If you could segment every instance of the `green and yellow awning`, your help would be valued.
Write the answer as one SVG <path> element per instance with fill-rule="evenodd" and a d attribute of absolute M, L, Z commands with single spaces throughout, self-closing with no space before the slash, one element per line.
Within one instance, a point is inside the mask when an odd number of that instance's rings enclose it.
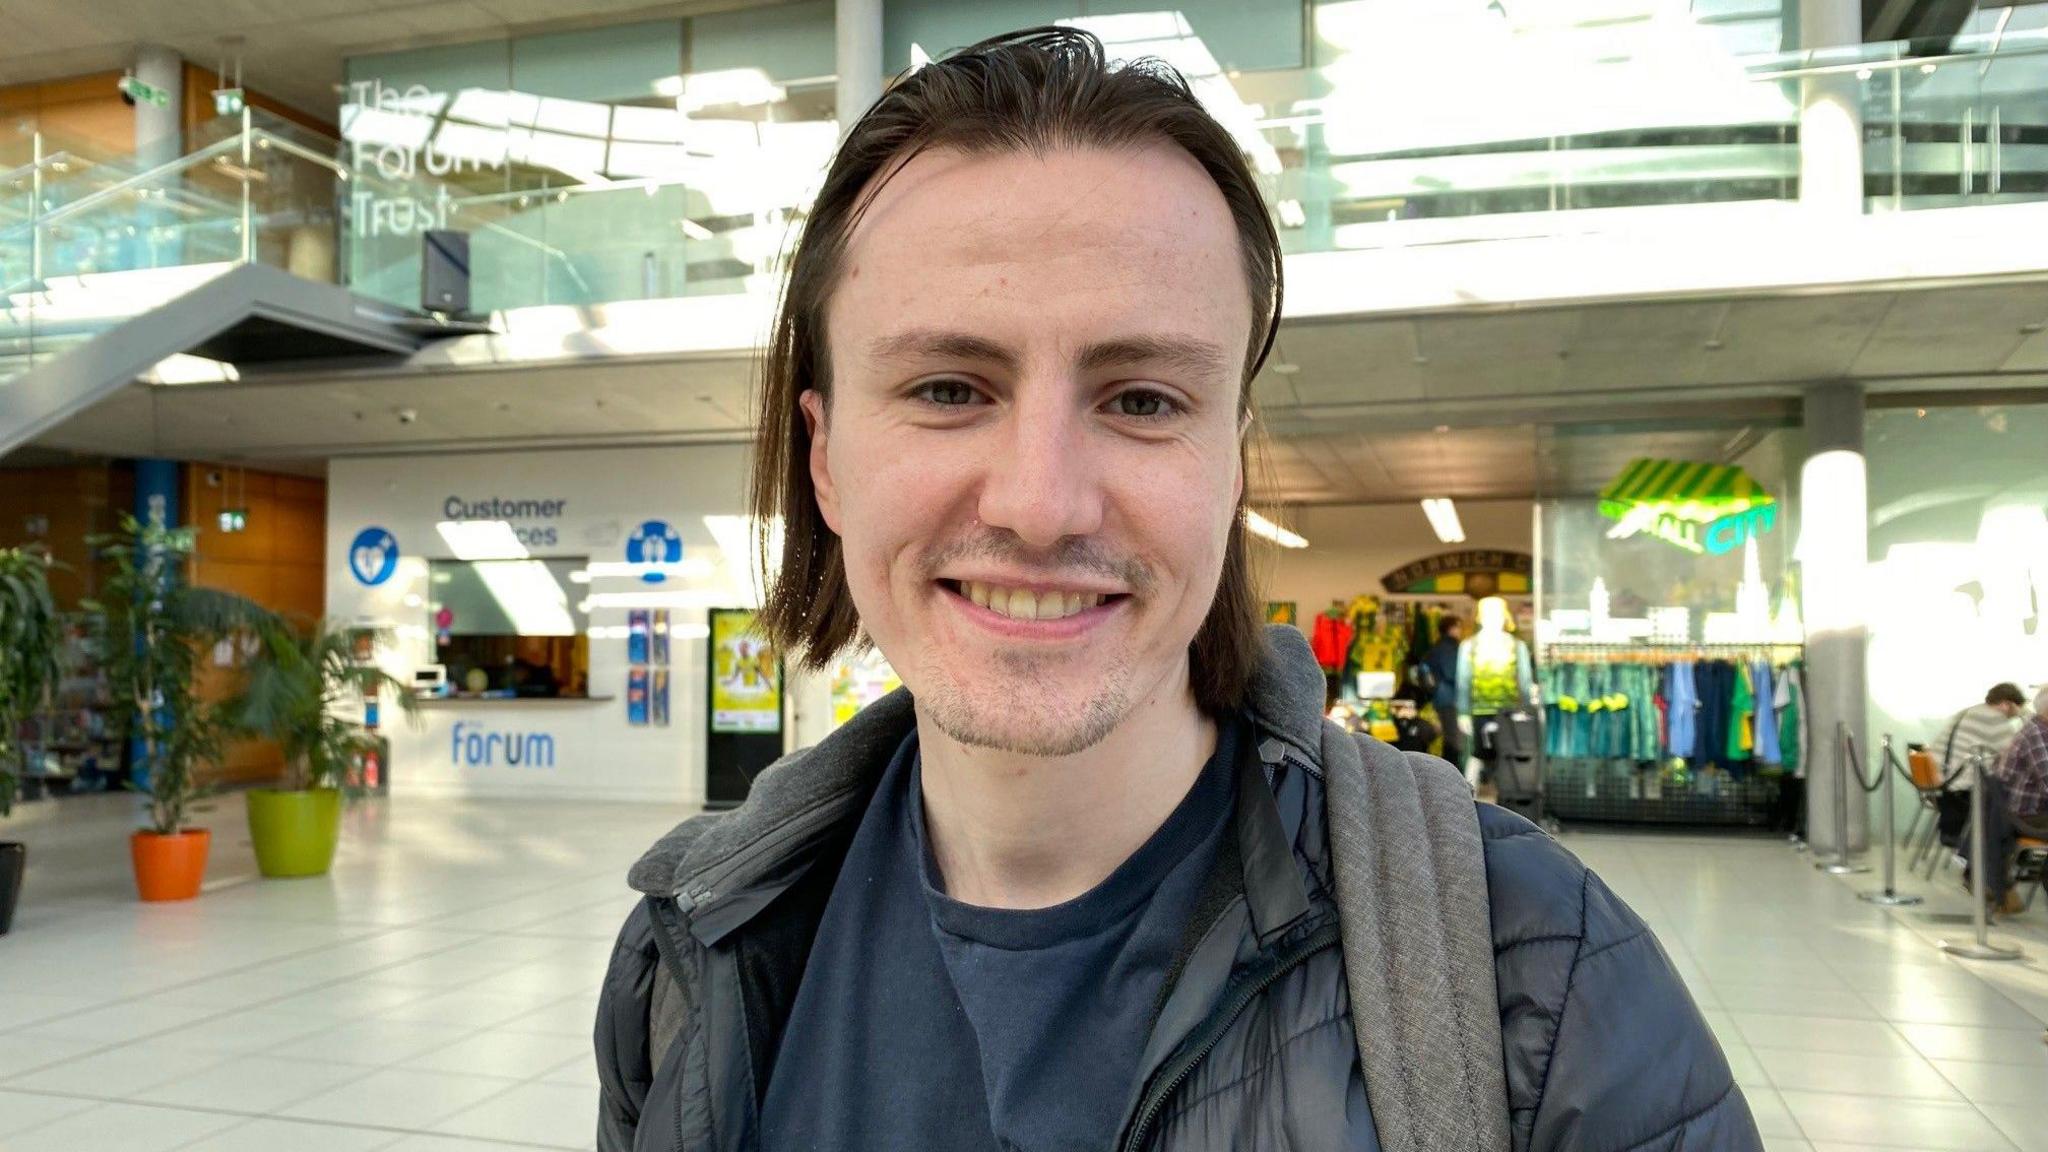
<path fill-rule="evenodd" d="M 1601 514 L 1616 520 L 1647 513 L 1703 523 L 1775 503 L 1775 498 L 1741 467 L 1689 461 L 1639 458 L 1632 461 L 1599 495 Z"/>

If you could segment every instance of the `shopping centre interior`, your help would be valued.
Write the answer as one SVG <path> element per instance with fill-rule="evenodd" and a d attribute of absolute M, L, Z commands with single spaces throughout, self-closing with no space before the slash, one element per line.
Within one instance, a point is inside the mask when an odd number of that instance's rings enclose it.
<path fill-rule="evenodd" d="M 1252 160 L 1286 251 L 1286 315 L 1254 391 L 1253 524 L 1266 618 L 1311 637 L 1337 724 L 1441 753 L 1447 718 L 1418 668 L 1453 617 L 1521 683 L 1495 716 L 1479 794 L 1541 821 L 1650 922 L 1718 1037 L 1771 1149 L 2048 1150 L 2048 844 L 2022 839 L 2011 903 L 1984 910 L 1955 857 L 1970 838 L 1942 737 L 1996 683 L 2048 688 L 2048 4 L 1766 0 L 1183 0 L 1172 6 L 1116 0 L 491 0 L 419 6 L 18 1 L 0 38 L 0 615 L 18 579 L 48 583 L 58 674 L 18 708 L 1 694 L 0 1152 L 302 1149 L 417 1152 L 593 1147 L 595 1002 L 640 851 L 683 817 L 740 803 L 761 766 L 820 739 L 899 684 L 879 653 L 849 653 L 826 675 L 795 670 L 749 631 L 762 592 L 747 487 L 762 348 L 789 253 L 841 132 L 893 76 L 989 34 L 1055 20 L 1093 30 L 1115 56 L 1172 62 Z M 248 632 L 185 632 L 184 710 L 124 710 L 107 626 L 178 608 L 134 591 L 135 556 L 158 556 L 193 605 L 230 593 L 328 671 L 304 723 L 243 724 L 201 755 L 170 813 L 153 735 L 229 702 L 267 665 Z M 146 878 L 137 830 L 210 832 L 196 866 Z M 311 817 L 312 860 L 280 830 L 313 784 L 348 793 Z M 1671 720 L 1681 691 L 1703 727 L 1682 745 Z"/>

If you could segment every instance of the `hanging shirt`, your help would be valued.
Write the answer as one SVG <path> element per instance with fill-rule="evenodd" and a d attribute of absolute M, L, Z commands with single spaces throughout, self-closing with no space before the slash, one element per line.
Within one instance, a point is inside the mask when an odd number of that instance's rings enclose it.
<path fill-rule="evenodd" d="M 1753 743 L 1753 728 L 1755 697 L 1747 666 L 1738 664 L 1727 665 L 1730 683 L 1728 733 L 1724 766 L 1750 760 Z"/>
<path fill-rule="evenodd" d="M 1681 661 L 1668 666 L 1666 672 L 1667 730 L 1665 751 L 1668 756 L 1690 760 L 1698 755 L 1698 728 L 1700 701 L 1697 687 L 1696 664 Z"/>
<path fill-rule="evenodd" d="M 1755 730 L 1756 734 L 1755 751 L 1756 759 L 1763 763 L 1776 765 L 1782 762 L 1772 669 L 1768 661 L 1756 661 L 1753 666 L 1754 693 L 1756 704 Z"/>
<path fill-rule="evenodd" d="M 1805 777 L 1805 721 L 1803 701 L 1803 676 L 1799 665 L 1795 663 L 1779 670 L 1776 678 L 1775 703 L 1779 728 L 1779 747 L 1781 763 L 1797 778 Z"/>

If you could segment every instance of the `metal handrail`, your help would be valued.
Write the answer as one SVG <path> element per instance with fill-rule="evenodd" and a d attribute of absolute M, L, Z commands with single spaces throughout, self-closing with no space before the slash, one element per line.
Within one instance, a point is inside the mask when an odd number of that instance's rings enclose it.
<path fill-rule="evenodd" d="M 33 226 L 53 224 L 95 208 L 135 188 L 153 184 L 179 171 L 195 167 L 221 156 L 238 155 L 243 152 L 244 134 L 237 133 L 177 159 L 142 172 L 33 218 Z M 344 181 L 350 177 L 346 167 L 330 157 L 326 157 L 264 129 L 250 129 L 247 135 L 250 142 L 281 151 L 326 167 Z"/>
<path fill-rule="evenodd" d="M 1766 81 L 1844 74 L 1890 72 L 1971 62 L 1982 62 L 2011 57 L 2025 57 L 2048 54 L 2048 38 L 2012 46 L 2005 42 L 1986 52 L 1951 52 L 1939 55 L 1879 57 L 1769 71 L 1757 70 L 1748 73 L 1753 80 Z"/>

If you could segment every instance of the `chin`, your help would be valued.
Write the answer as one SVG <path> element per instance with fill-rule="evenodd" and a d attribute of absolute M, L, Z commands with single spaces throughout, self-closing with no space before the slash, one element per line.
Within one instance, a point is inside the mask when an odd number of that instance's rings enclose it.
<path fill-rule="evenodd" d="M 1019 682 L 990 692 L 987 685 L 964 690 L 957 684 L 940 685 L 932 691 L 916 694 L 922 716 L 930 720 L 946 736 L 962 745 L 1010 754 L 1046 757 L 1073 756 L 1097 745 L 1121 724 L 1130 711 L 1128 694 L 1116 683 L 1102 684 L 1084 696 L 1069 692 L 1035 693 L 1028 683 Z"/>

